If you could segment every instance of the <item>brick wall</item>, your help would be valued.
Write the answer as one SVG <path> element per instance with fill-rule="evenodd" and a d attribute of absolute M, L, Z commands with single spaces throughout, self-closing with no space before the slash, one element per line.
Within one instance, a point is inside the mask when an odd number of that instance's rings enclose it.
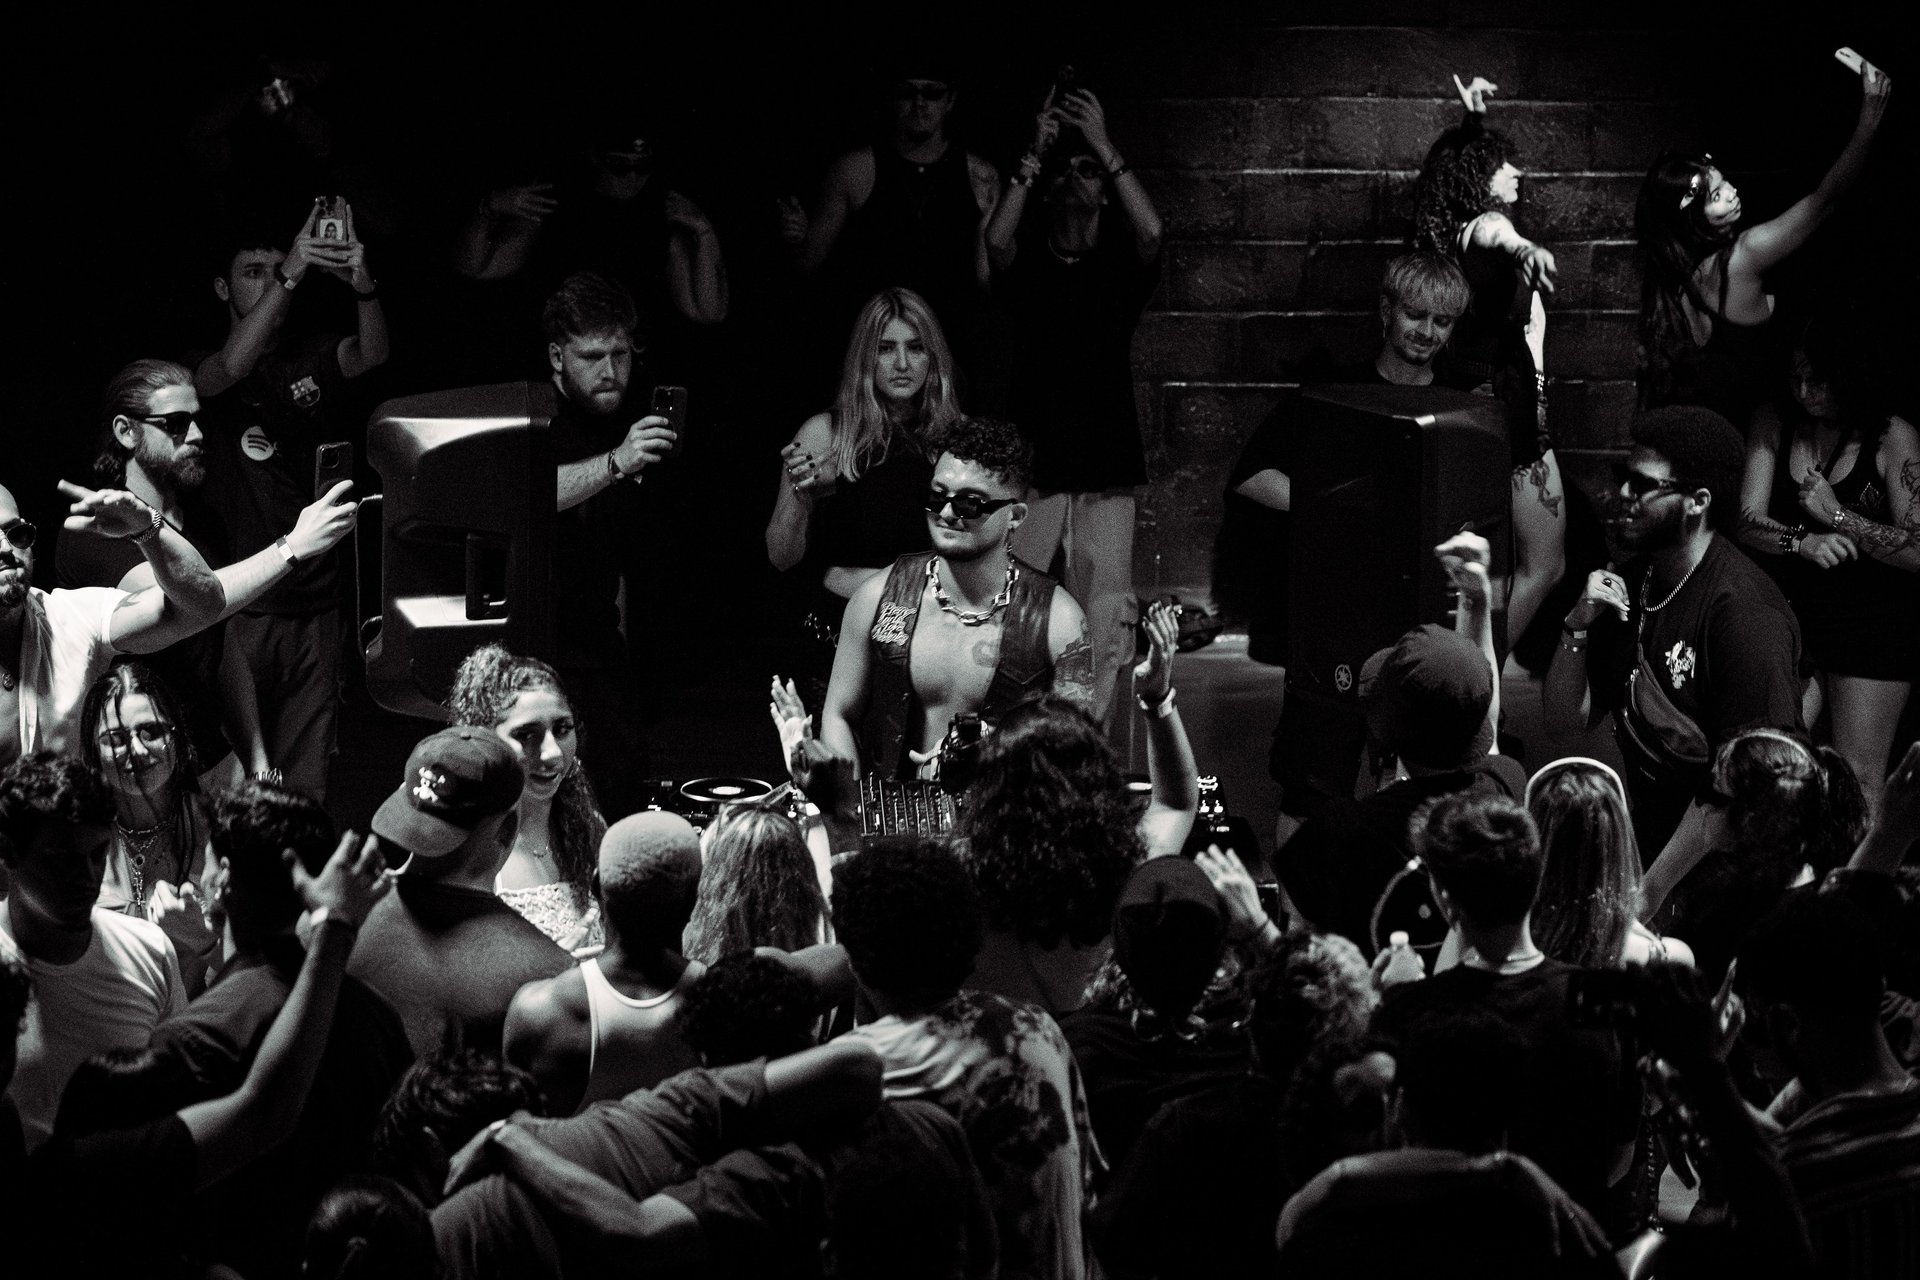
<path fill-rule="evenodd" d="M 1687 81 L 1669 38 L 1634 29 L 1592 29 L 1592 12 L 1540 14 L 1533 6 L 1413 4 L 1291 5 L 1289 15 L 1325 10 L 1338 20 L 1430 22 L 1431 26 L 1288 25 L 1255 15 L 1142 43 L 1130 58 L 1151 95 L 1110 105 L 1114 138 L 1154 196 L 1169 229 L 1162 288 L 1140 327 L 1134 349 L 1136 389 L 1154 480 L 1141 505 L 1135 572 L 1142 590 L 1206 594 L 1224 476 L 1243 443 L 1316 347 L 1342 359 L 1362 359 L 1378 342 L 1375 300 L 1381 267 L 1411 239 L 1412 184 L 1431 141 L 1462 114 L 1449 77 L 1482 74 L 1498 85 L 1490 122 L 1516 140 L 1524 173 L 1521 230 L 1554 250 L 1560 267 L 1560 291 L 1548 302 L 1548 372 L 1587 383 L 1554 420 L 1563 465 L 1576 482 L 1599 476 L 1606 451 L 1621 444 L 1632 399 L 1638 285 L 1632 262 L 1632 208 L 1641 175 L 1657 150 L 1700 145 L 1695 111 L 1674 90 Z"/>

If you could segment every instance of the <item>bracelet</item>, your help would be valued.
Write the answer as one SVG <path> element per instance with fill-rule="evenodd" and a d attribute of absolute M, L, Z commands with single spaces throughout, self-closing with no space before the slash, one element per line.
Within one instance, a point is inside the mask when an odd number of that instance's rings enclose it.
<path fill-rule="evenodd" d="M 293 291 L 300 281 L 290 277 L 284 272 L 279 264 L 275 264 L 272 270 L 273 277 L 282 288 L 289 292 Z"/>
<path fill-rule="evenodd" d="M 1018 169 L 1030 178 L 1038 174 L 1042 167 L 1042 161 L 1038 154 L 1030 150 L 1022 155 L 1018 163 Z"/>
<path fill-rule="evenodd" d="M 1563 625 L 1562 630 L 1564 636 L 1575 641 L 1585 641 L 1588 636 L 1588 630 L 1584 628 L 1577 629 Z"/>
<path fill-rule="evenodd" d="M 1010 180 L 1010 185 L 1015 187 L 1030 188 L 1035 184 L 1035 175 L 1023 172 L 1014 175 Z"/>
<path fill-rule="evenodd" d="M 1583 652 L 1587 646 L 1584 638 L 1577 638 L 1571 633 L 1564 633 L 1559 647 L 1568 652 L 1576 654 Z"/>
<path fill-rule="evenodd" d="M 126 535 L 126 540 L 138 546 L 145 546 L 158 536 L 165 523 L 164 518 L 158 508 L 148 507 L 150 522 L 145 529 Z"/>
<path fill-rule="evenodd" d="M 1163 719 L 1171 715 L 1174 708 L 1176 690 L 1170 686 L 1164 698 L 1157 703 L 1150 703 L 1146 698 L 1136 695 L 1136 703 L 1142 711 Z"/>
<path fill-rule="evenodd" d="M 361 926 L 359 922 L 352 921 L 340 914 L 333 912 L 330 907 L 323 906 L 310 914 L 308 918 L 310 934 L 317 934 L 321 927 L 328 924 L 338 925 L 356 934 Z"/>
<path fill-rule="evenodd" d="M 377 281 L 373 288 L 365 292 L 353 291 L 358 303 L 365 303 L 377 300 L 381 293 Z"/>
<path fill-rule="evenodd" d="M 607 462 L 607 471 L 610 483 L 615 483 L 628 479 L 628 474 L 619 469 L 614 450 L 609 450 L 606 456 Z"/>
<path fill-rule="evenodd" d="M 1120 177 L 1131 172 L 1131 166 L 1123 160 L 1118 165 L 1108 170 L 1107 175 L 1110 181 L 1116 181 Z"/>
<path fill-rule="evenodd" d="M 274 546 L 288 565 L 296 565 L 300 563 L 299 557 L 292 549 L 285 534 L 276 539 Z"/>

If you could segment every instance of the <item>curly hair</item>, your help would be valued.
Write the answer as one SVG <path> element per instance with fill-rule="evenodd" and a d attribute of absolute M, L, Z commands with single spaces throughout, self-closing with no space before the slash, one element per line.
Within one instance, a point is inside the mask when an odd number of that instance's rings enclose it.
<path fill-rule="evenodd" d="M 1526 916 L 1537 894 L 1543 869 L 1538 832 L 1528 810 L 1504 796 L 1468 792 L 1444 796 L 1421 807 L 1410 823 L 1415 849 L 1434 878 L 1467 916 L 1484 925 L 1513 924 Z"/>
<path fill-rule="evenodd" d="M 1011 710 L 985 744 L 958 826 L 991 926 L 1047 948 L 1068 940 L 1079 947 L 1096 943 L 1108 935 L 1115 903 L 1129 875 L 1145 856 L 1131 800 L 1113 752 L 1100 728 L 1081 708 L 1051 693 Z"/>
<path fill-rule="evenodd" d="M 580 271 L 568 276 L 545 302 L 542 313 L 543 330 L 548 343 L 563 346 L 571 339 L 612 332 L 628 336 L 638 348 L 638 310 L 630 294 L 619 284 L 603 275 L 589 271 Z"/>
<path fill-rule="evenodd" d="M 912 328 L 928 355 L 928 367 L 911 430 L 914 440 L 925 449 L 959 418 L 955 363 L 936 314 L 926 301 L 912 290 L 893 288 L 880 291 L 865 304 L 856 320 L 844 355 L 842 374 L 830 413 L 831 439 L 828 447 L 838 476 L 849 481 L 857 480 L 866 468 L 886 456 L 896 428 L 875 391 L 875 369 L 880 337 L 887 325 L 897 319 Z"/>
<path fill-rule="evenodd" d="M 1377 1001 L 1368 963 L 1351 940 L 1296 927 L 1284 935 L 1279 946 L 1262 958 L 1249 973 L 1245 985 L 1252 1004 L 1250 1031 L 1263 1073 L 1284 1084 L 1295 1075 L 1317 1043 L 1329 1038 L 1357 1040 L 1364 1032 Z"/>
<path fill-rule="evenodd" d="M 1539 948 L 1553 958 L 1588 968 L 1607 968 L 1619 963 L 1639 907 L 1640 859 L 1624 793 L 1612 772 L 1584 760 L 1561 760 L 1544 767 L 1529 784 L 1527 804 L 1539 831 L 1545 866 L 1530 925 Z"/>
<path fill-rule="evenodd" d="M 1658 400 L 1672 385 L 1674 364 L 1695 345 L 1686 303 L 1707 313 L 1716 309 L 1700 292 L 1694 278 L 1702 262 L 1711 255 L 1720 257 L 1720 270 L 1724 278 L 1736 233 L 1733 227 L 1713 227 L 1706 218 L 1705 186 L 1711 182 L 1709 160 L 1672 152 L 1661 155 L 1649 168 L 1637 198 L 1635 213 L 1636 256 L 1641 277 L 1640 337 L 1644 351 L 1648 389 Z"/>
<path fill-rule="evenodd" d="M 538 1115 L 545 1111 L 542 1091 L 533 1076 L 496 1056 L 474 1050 L 440 1052 L 416 1062 L 403 1073 L 383 1107 L 372 1136 L 375 1168 L 401 1176 L 422 1166 L 426 1152 L 422 1131 L 430 1131 L 446 1155 L 459 1151 L 483 1126 L 523 1109 Z"/>
<path fill-rule="evenodd" d="M 1746 447 L 1738 429 L 1715 411 L 1702 406 L 1670 405 L 1636 414 L 1629 430 L 1634 444 L 1654 451 L 1667 460 L 1683 493 L 1705 488 L 1712 497 L 1704 516 L 1708 528 L 1729 527 L 1739 519 L 1741 486 Z"/>
<path fill-rule="evenodd" d="M 728 955 L 713 963 L 685 993 L 680 1025 L 681 1037 L 707 1067 L 721 1067 L 762 1057 L 779 1058 L 812 1047 L 814 1024 L 820 1012 L 821 996 L 811 981 L 777 959 L 746 952 Z"/>
<path fill-rule="evenodd" d="M 197 855 L 196 825 L 201 792 L 198 780 L 200 766 L 181 706 L 171 687 L 142 662 L 121 659 L 100 676 L 89 689 L 82 703 L 79 741 L 95 752 L 101 733 L 109 729 L 108 713 L 117 721 L 123 700 L 136 693 L 147 696 L 158 716 L 173 727 L 169 735 L 176 765 L 159 793 L 145 793 L 156 814 L 167 814 L 170 844 L 179 859 L 178 878 L 187 878 Z M 118 757 L 109 766 L 131 782 L 137 780 Z"/>
<path fill-rule="evenodd" d="M 1503 202 L 1491 192 L 1491 180 L 1502 166 L 1515 160 L 1517 151 L 1502 131 L 1486 129 L 1479 115 L 1470 113 L 1465 121 L 1442 133 L 1431 147 L 1415 187 L 1416 247 L 1459 260 L 1459 228 L 1482 213 L 1503 208 Z"/>
<path fill-rule="evenodd" d="M 979 892 L 965 864 L 942 842 L 924 837 L 897 836 L 875 839 L 859 854 L 836 869 L 831 897 L 834 928 L 860 981 L 872 989 L 913 1005 L 932 1005 L 952 997 L 973 968 L 984 934 Z"/>
<path fill-rule="evenodd" d="M 446 702 L 455 725 L 495 729 L 508 718 L 520 693 L 536 690 L 554 693 L 571 709 L 573 704 L 557 671 L 539 659 L 515 655 L 497 643 L 478 647 L 460 664 Z M 592 900 L 591 878 L 606 826 L 581 759 L 577 755 L 563 779 L 550 807 L 548 839 L 561 879 L 574 888 L 582 906 Z"/>
<path fill-rule="evenodd" d="M 53 820 L 79 825 L 105 826 L 113 820 L 113 801 L 96 773 L 78 760 L 53 750 L 42 750 L 20 757 L 0 773 L 0 863 L 15 864 L 44 821 Z"/>
<path fill-rule="evenodd" d="M 962 461 L 970 462 L 999 477 L 1006 486 L 1017 494 L 1025 494 L 1031 488 L 1034 454 L 1032 446 L 1013 424 L 1003 419 L 984 416 L 966 416 L 958 419 L 938 438 L 937 447 L 940 454 L 949 454 Z"/>
<path fill-rule="evenodd" d="M 93 477 L 99 486 L 117 488 L 124 487 L 126 465 L 134 452 L 118 440 L 113 423 L 118 416 L 135 417 L 148 413 L 153 395 L 165 387 L 176 386 L 193 388 L 192 371 L 175 362 L 156 359 L 141 359 L 124 366 L 108 383 L 102 397 L 99 413 L 100 433 L 98 451 L 92 466 Z"/>
<path fill-rule="evenodd" d="M 812 858 L 798 828 L 785 814 L 763 804 L 749 802 L 726 805 L 708 831 L 697 901 L 686 933 L 685 956 L 710 964 L 725 956 L 766 945 L 789 952 L 819 942 L 826 905 Z"/>

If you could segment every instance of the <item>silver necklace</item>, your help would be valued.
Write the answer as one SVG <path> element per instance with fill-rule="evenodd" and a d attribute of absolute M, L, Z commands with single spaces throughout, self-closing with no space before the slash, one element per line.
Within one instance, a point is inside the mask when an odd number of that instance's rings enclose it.
<path fill-rule="evenodd" d="M 942 611 L 952 614 L 965 626 L 980 626 L 989 622 L 1010 603 L 1012 590 L 1018 575 L 1018 565 L 1010 559 L 1004 586 L 985 610 L 974 612 L 962 610 L 956 607 L 941 585 L 937 571 L 939 559 L 935 557 L 928 560 L 927 577 L 932 587 L 937 605 Z"/>
<path fill-rule="evenodd" d="M 164 823 L 143 829 L 128 828 L 115 819 L 114 826 L 127 849 L 129 874 L 131 885 L 131 905 L 135 913 L 144 913 L 146 905 L 145 872 L 147 857 L 164 829 Z"/>
<path fill-rule="evenodd" d="M 1640 593 L 1639 605 L 1643 613 L 1657 612 L 1669 605 L 1685 586 L 1706 557 L 1704 552 L 1699 560 L 1695 561 L 1681 580 L 1659 604 L 1651 605 L 1647 604 L 1647 597 L 1653 574 L 1650 566 L 1647 576 L 1643 581 Z"/>

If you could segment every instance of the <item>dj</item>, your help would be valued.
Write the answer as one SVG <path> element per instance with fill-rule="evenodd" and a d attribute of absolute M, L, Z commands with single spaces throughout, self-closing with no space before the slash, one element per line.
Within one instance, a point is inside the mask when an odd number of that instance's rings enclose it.
<path fill-rule="evenodd" d="M 974 712 L 990 723 L 1028 696 L 1050 691 L 1092 708 L 1094 666 L 1088 626 L 1079 604 L 1049 576 L 1011 556 L 1008 539 L 1027 512 L 1032 451 L 1010 423 L 986 418 L 964 418 L 946 431 L 926 502 L 933 551 L 903 556 L 856 591 L 846 609 L 820 724 L 823 744 L 859 761 L 863 771 L 891 778 L 931 773 L 940 743 L 955 716 Z"/>

